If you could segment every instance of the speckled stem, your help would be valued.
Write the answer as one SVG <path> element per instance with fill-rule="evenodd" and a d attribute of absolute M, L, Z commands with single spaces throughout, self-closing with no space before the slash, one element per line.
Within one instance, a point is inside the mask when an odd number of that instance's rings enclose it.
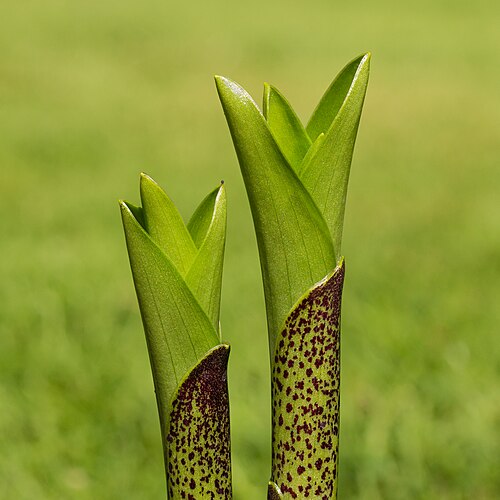
<path fill-rule="evenodd" d="M 229 422 L 229 405 L 227 381 L 227 365 L 230 346 L 223 344 L 212 349 L 191 371 L 181 384 L 173 401 L 167 443 L 168 500 L 196 500 L 207 499 L 228 500 L 232 498 L 231 483 L 230 441 Z"/>
<path fill-rule="evenodd" d="M 279 488 L 278 492 L 269 488 L 268 499 L 296 499 L 311 498 L 325 500 L 336 499 L 339 432 L 340 342 L 340 320 L 341 302 L 344 274 L 344 264 L 343 259 L 335 270 L 306 294 L 294 308 L 286 320 L 285 325 L 277 340 L 272 372 L 273 445 L 272 452 L 272 480 Z"/>

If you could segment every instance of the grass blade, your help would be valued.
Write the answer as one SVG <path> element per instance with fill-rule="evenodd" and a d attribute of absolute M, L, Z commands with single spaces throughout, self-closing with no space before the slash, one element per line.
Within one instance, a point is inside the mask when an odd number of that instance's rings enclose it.
<path fill-rule="evenodd" d="M 368 59 L 370 54 L 364 54 L 357 57 L 347 64 L 340 72 L 325 92 L 310 119 L 306 128 L 308 135 L 314 142 L 320 133 L 325 133 L 329 128 L 343 104 L 351 88 L 354 78 L 359 67 L 367 57 Z"/>
<path fill-rule="evenodd" d="M 302 174 L 307 168 L 312 158 L 314 157 L 321 146 L 325 137 L 325 133 L 321 133 L 316 139 L 307 152 L 300 165 L 297 171 L 300 179 Z"/>
<path fill-rule="evenodd" d="M 204 198 L 191 217 L 187 225 L 187 228 L 197 248 L 200 248 L 206 236 L 214 215 L 214 209 L 217 197 L 219 195 L 220 187 L 217 187 Z"/>

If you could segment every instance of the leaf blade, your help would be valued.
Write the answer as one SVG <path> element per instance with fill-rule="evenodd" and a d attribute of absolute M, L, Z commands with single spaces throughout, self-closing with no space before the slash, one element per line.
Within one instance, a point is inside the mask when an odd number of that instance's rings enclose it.
<path fill-rule="evenodd" d="M 289 103 L 281 93 L 274 87 L 265 83 L 264 90 L 264 115 L 274 137 L 284 156 L 295 171 L 297 171 L 300 165 L 311 145 L 311 141 L 304 127 Z"/>
<path fill-rule="evenodd" d="M 208 194 L 200 203 L 191 217 L 187 225 L 187 228 L 197 248 L 199 249 L 206 236 L 212 221 L 214 208 L 219 191 L 220 186 L 219 186 Z"/>
<path fill-rule="evenodd" d="M 219 319 L 222 279 L 223 263 L 226 235 L 226 220 L 227 216 L 226 199 L 224 184 L 221 184 L 204 199 L 190 221 L 191 233 L 195 235 L 194 240 L 199 243 L 199 250 L 189 271 L 186 276 L 186 282 L 215 328 L 219 333 Z M 209 213 L 211 218 L 206 228 Z"/>
<path fill-rule="evenodd" d="M 263 116 L 250 96 L 236 83 L 222 77 L 216 77 L 217 88 L 239 160 L 252 211 L 257 237 L 265 292 L 270 346 L 273 350 L 278 329 L 298 297 L 314 283 L 323 278 L 335 265 L 335 255 L 328 228 L 318 209 L 278 147 Z"/>
<path fill-rule="evenodd" d="M 183 277 L 187 273 L 196 255 L 196 247 L 177 208 L 162 188 L 150 177 L 143 173 L 140 180 L 140 189 L 145 229 L 152 239 L 165 252 Z"/>
<path fill-rule="evenodd" d="M 210 322 L 174 265 L 139 224 L 126 202 L 120 202 L 122 218 L 133 277 L 147 341 L 160 416 L 161 421 L 168 413 L 172 395 L 185 374 L 213 347 L 218 344 L 218 336 Z"/>
<path fill-rule="evenodd" d="M 340 109 L 348 94 L 357 70 L 360 65 L 367 56 L 369 57 L 369 53 L 358 56 L 348 63 L 339 73 L 325 92 L 313 113 L 305 129 L 313 142 L 321 132 L 326 133 Z"/>
<path fill-rule="evenodd" d="M 334 247 L 340 255 L 348 183 L 354 147 L 368 82 L 370 62 L 370 54 L 366 54 L 360 61 L 347 94 L 333 121 L 325 133 L 324 139 L 315 154 L 311 156 L 307 165 L 301 170 L 300 177 L 304 185 L 314 200 L 325 219 L 331 233 Z"/>

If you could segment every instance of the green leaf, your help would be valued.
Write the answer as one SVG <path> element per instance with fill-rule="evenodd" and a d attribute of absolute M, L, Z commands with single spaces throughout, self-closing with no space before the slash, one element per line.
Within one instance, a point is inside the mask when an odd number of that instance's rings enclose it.
<path fill-rule="evenodd" d="M 172 403 L 172 410 L 167 440 L 168 491 L 170 500 L 190 499 L 214 499 L 231 500 L 231 475 L 228 390 L 227 383 L 227 364 L 229 353 L 229 346 L 224 344 L 214 348 L 192 369 L 180 385 Z"/>
<path fill-rule="evenodd" d="M 191 217 L 187 225 L 187 228 L 197 248 L 200 248 L 206 236 L 214 215 L 214 209 L 219 192 L 221 187 L 217 187 L 204 198 Z"/>
<path fill-rule="evenodd" d="M 302 168 L 300 174 L 301 180 L 323 215 L 330 229 L 335 250 L 340 256 L 348 181 L 355 142 L 369 76 L 370 53 L 351 62 L 335 81 L 325 95 L 312 118 L 308 130 L 313 138 L 321 133 L 325 133 L 325 137 L 320 146 L 310 158 L 307 165 Z"/>
<path fill-rule="evenodd" d="M 370 57 L 369 53 L 358 56 L 345 66 L 336 77 L 324 94 L 312 115 L 306 128 L 308 134 L 313 142 L 315 141 L 318 135 L 327 131 L 343 104 L 350 90 L 356 74 L 360 66 L 369 61 Z"/>
<path fill-rule="evenodd" d="M 314 157 L 324 141 L 325 135 L 324 133 L 321 133 L 316 139 L 307 152 L 300 165 L 297 171 L 299 178 L 302 174 L 307 168 L 312 158 Z"/>
<path fill-rule="evenodd" d="M 147 233 L 134 216 L 138 209 L 124 202 L 120 202 L 121 212 L 133 277 L 145 330 L 162 427 L 164 431 L 172 397 L 180 382 L 189 370 L 212 348 L 219 343 L 217 332 L 173 263 Z"/>
<path fill-rule="evenodd" d="M 150 177 L 143 173 L 141 175 L 140 188 L 144 219 L 145 229 L 152 239 L 166 254 L 182 276 L 186 275 L 196 255 L 196 247 L 178 210 L 162 188 Z"/>
<path fill-rule="evenodd" d="M 344 274 L 344 264 L 343 259 L 338 267 L 320 283 L 307 292 L 298 302 L 287 318 L 274 352 L 274 363 L 272 369 L 272 391 L 273 427 L 272 470 L 271 481 L 278 485 L 286 498 L 303 498 L 302 492 L 312 492 L 315 498 L 336 499 L 337 483 L 340 389 L 340 320 L 341 302 Z"/>
<path fill-rule="evenodd" d="M 146 223 L 145 224 L 144 213 L 143 208 L 139 206 L 135 206 L 129 203 L 127 203 L 127 205 L 130 210 L 135 218 L 141 226 L 145 229 Z"/>
<path fill-rule="evenodd" d="M 186 277 L 186 282 L 215 328 L 219 333 L 219 317 L 222 280 L 223 261 L 226 235 L 226 197 L 224 185 L 222 184 L 209 195 L 202 202 L 190 220 L 188 227 L 193 238 L 199 249 L 192 265 Z"/>
<path fill-rule="evenodd" d="M 237 84 L 223 77 L 216 77 L 217 88 L 233 139 L 251 206 L 258 242 L 266 301 L 270 347 L 272 353 L 277 333 L 291 308 L 300 296 L 335 267 L 336 258 L 328 228 L 311 197 L 283 155 L 274 138 L 264 117 L 250 96 Z"/>
<path fill-rule="evenodd" d="M 265 118 L 278 145 L 290 165 L 297 171 L 300 165 L 311 145 L 311 141 L 297 115 L 283 95 L 275 88 L 268 84 L 264 84 L 264 104 L 263 109 Z"/>

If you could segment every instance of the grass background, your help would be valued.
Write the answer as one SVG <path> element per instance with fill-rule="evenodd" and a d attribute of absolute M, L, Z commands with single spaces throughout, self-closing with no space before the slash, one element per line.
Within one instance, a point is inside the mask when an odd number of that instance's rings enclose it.
<path fill-rule="evenodd" d="M 165 497 L 158 423 L 146 350 L 124 244 L 117 199 L 138 200 L 138 173 L 145 170 L 164 186 L 186 217 L 222 177 L 227 183 L 230 214 L 222 309 L 223 335 L 232 345 L 230 377 L 235 500 L 264 499 L 269 470 L 269 384 L 264 310 L 256 246 L 248 206 L 232 145 L 211 78 L 215 72 L 238 80 L 259 100 L 264 79 L 282 89 L 305 121 L 332 78 L 348 60 L 367 49 L 373 52 L 372 75 L 352 170 L 344 243 L 347 266 L 343 322 L 343 387 L 340 497 L 348 499 L 496 499 L 500 497 L 500 345 L 499 338 L 500 224 L 499 195 L 500 93 L 499 2 L 443 0 L 358 2 L 213 2 L 25 0 L 1 3 L 0 14 L 0 497 L 7 499 L 149 499 Z"/>

